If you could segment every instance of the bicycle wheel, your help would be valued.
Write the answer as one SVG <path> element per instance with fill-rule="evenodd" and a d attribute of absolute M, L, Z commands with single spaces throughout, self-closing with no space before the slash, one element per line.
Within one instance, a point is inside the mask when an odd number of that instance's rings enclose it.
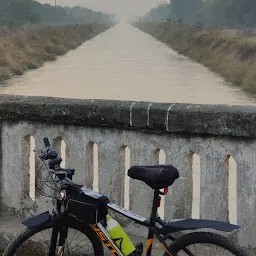
<path fill-rule="evenodd" d="M 2 256 L 11 256 L 15 255 L 20 256 L 36 256 L 49 255 L 50 245 L 52 230 L 58 223 L 51 221 L 43 224 L 37 227 L 27 228 L 18 235 L 6 248 Z M 99 256 L 103 256 L 104 254 L 102 243 L 95 232 L 88 226 L 74 220 L 68 220 L 68 234 L 67 239 L 65 245 L 64 255 L 67 256 L 91 256 L 95 255 Z"/>
<path fill-rule="evenodd" d="M 225 237 L 214 233 L 204 232 L 196 232 L 194 233 L 190 233 L 180 237 L 174 242 L 169 247 L 171 251 L 177 254 L 177 256 L 222 256 L 222 255 L 229 256 L 248 256 L 247 252 L 243 250 L 236 244 L 232 242 Z M 169 256 L 166 252 L 163 256 Z"/>

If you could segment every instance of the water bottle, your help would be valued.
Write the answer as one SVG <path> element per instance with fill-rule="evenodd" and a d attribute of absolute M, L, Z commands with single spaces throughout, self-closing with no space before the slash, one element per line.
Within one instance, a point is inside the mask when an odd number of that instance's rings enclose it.
<path fill-rule="evenodd" d="M 132 242 L 118 222 L 115 220 L 108 214 L 106 219 L 107 221 L 107 226 L 106 228 L 112 239 L 116 245 L 121 251 L 125 256 L 128 256 L 134 252 L 135 252 L 136 249 Z"/>

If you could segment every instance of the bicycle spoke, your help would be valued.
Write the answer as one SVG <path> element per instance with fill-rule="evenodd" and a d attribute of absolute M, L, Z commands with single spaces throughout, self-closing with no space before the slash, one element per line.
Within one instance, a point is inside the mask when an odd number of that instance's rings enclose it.
<path fill-rule="evenodd" d="M 15 255 L 22 256 L 43 256 L 48 255 L 50 250 L 49 241 L 51 240 L 52 228 L 48 228 L 36 233 L 30 237 L 25 241 L 21 245 L 18 249 Z M 68 232 L 66 241 L 64 247 L 65 247 L 64 256 L 85 256 L 94 255 L 94 248 L 87 236 L 79 230 L 71 228 L 68 228 Z"/>
<path fill-rule="evenodd" d="M 217 255 L 217 251 L 218 249 L 217 245 L 215 245 L 216 249 L 215 250 L 215 255 Z"/>
<path fill-rule="evenodd" d="M 73 247 L 75 247 L 79 244 L 80 244 L 81 241 L 84 241 L 82 240 Z"/>
<path fill-rule="evenodd" d="M 197 253 L 196 246 L 195 249 L 196 255 L 199 255 Z"/>
<path fill-rule="evenodd" d="M 198 243 L 196 244 L 192 244 L 189 246 L 185 246 L 187 247 L 183 249 L 176 255 L 180 256 L 183 255 L 191 256 L 189 255 L 196 256 L 235 256 L 234 254 L 222 247 L 218 246 L 214 244 L 202 243 Z M 185 251 L 186 250 L 188 251 Z"/>
<path fill-rule="evenodd" d="M 76 233 L 77 233 L 77 230 L 76 230 L 72 238 L 70 243 L 69 244 L 73 241 L 74 238 Z"/>
<path fill-rule="evenodd" d="M 86 246 L 88 244 L 86 244 L 82 246 L 77 249 L 71 252 L 73 252 L 73 253 L 78 251 L 78 249 L 80 250 Z"/>
<path fill-rule="evenodd" d="M 50 250 L 50 248 L 47 242 L 46 242 L 46 238 L 45 240 L 44 236 L 42 232 L 39 233 L 41 233 L 43 238 L 44 238 L 45 242 L 47 245 L 49 250 Z"/>
<path fill-rule="evenodd" d="M 67 241 L 66 239 L 66 245 L 68 254 L 69 256 L 69 246 Z M 68 227 L 67 236 L 68 237 L 69 228 Z"/>

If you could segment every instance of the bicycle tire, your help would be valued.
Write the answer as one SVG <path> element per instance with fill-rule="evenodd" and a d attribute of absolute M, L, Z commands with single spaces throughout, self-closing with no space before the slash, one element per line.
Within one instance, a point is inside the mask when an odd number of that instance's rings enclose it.
<path fill-rule="evenodd" d="M 209 244 L 217 246 L 223 248 L 237 256 L 248 256 L 247 252 L 240 247 L 240 246 L 236 244 L 232 241 L 221 235 L 215 233 L 205 232 L 193 232 L 195 233 L 190 233 L 182 236 L 180 237 L 169 246 L 170 250 L 178 255 L 180 255 L 178 253 L 188 246 L 195 244 Z M 170 256 L 165 251 L 164 256 Z"/>
<path fill-rule="evenodd" d="M 34 235 L 42 231 L 46 230 L 50 228 L 56 227 L 57 223 L 56 221 L 49 221 L 39 226 L 31 228 L 27 228 L 20 232 L 19 235 L 14 238 L 10 244 L 6 247 L 2 256 L 13 256 L 22 245 L 27 240 Z M 91 227 L 87 225 L 77 221 L 70 219 L 68 222 L 68 227 L 79 231 L 85 235 L 89 240 L 91 243 L 93 247 L 94 253 L 94 255 L 100 256 L 104 256 L 104 252 L 102 243 L 95 232 L 91 229 Z"/>

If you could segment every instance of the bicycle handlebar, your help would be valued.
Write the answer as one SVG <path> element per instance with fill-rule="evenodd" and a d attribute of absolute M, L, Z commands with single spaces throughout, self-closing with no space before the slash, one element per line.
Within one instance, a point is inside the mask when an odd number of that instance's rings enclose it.
<path fill-rule="evenodd" d="M 74 174 L 75 170 L 73 169 L 64 169 L 60 167 L 60 164 L 62 160 L 63 159 L 59 156 L 57 151 L 51 148 L 51 145 L 48 138 L 46 137 L 43 139 L 46 150 L 41 153 L 39 157 L 43 160 L 48 160 L 49 168 L 52 170 L 54 170 L 54 173 L 59 176 L 63 175 L 67 175 L 71 180 Z"/>
<path fill-rule="evenodd" d="M 51 148 L 51 145 L 48 138 L 46 137 L 43 139 L 46 150 L 42 152 L 42 155 L 41 153 L 40 157 L 45 160 L 55 159 L 59 156 L 58 155 L 57 151 Z M 60 162 L 62 161 L 61 157 L 60 159 L 59 157 Z"/>
<path fill-rule="evenodd" d="M 49 140 L 46 136 L 43 140 L 46 148 L 48 151 L 51 147 Z"/>

